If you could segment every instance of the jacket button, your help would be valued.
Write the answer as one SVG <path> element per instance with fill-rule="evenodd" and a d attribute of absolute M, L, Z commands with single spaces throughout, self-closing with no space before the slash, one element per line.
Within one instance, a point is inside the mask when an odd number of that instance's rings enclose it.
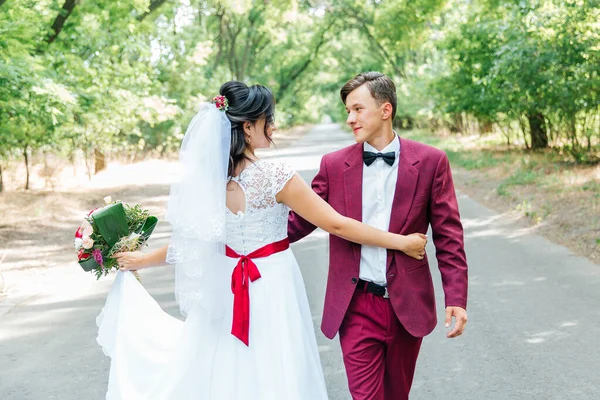
<path fill-rule="evenodd" d="M 358 279 L 354 277 L 351 279 L 351 281 L 354 285 L 355 284 L 358 282 Z"/>

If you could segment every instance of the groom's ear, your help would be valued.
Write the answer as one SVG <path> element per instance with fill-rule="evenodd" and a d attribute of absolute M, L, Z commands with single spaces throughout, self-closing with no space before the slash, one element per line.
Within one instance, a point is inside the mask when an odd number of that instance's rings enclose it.
<path fill-rule="evenodd" d="M 392 117 L 393 107 L 390 102 L 387 102 L 383 104 L 382 111 L 382 118 L 383 120 L 387 120 L 391 118 Z"/>

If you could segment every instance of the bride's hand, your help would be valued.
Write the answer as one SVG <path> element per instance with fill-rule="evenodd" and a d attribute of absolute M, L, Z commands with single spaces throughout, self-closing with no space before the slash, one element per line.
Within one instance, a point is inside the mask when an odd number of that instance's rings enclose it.
<path fill-rule="evenodd" d="M 133 252 L 124 252 L 116 253 L 112 256 L 117 260 L 117 262 L 121 271 L 125 271 L 129 270 L 134 271 L 144 268 L 149 267 L 146 263 L 146 254 L 139 251 Z"/>
<path fill-rule="evenodd" d="M 427 236 L 423 234 L 419 233 L 413 233 L 413 234 L 402 236 L 402 243 L 400 247 L 400 250 L 409 256 L 418 260 L 423 260 L 425 253 L 425 246 L 427 242 Z"/>

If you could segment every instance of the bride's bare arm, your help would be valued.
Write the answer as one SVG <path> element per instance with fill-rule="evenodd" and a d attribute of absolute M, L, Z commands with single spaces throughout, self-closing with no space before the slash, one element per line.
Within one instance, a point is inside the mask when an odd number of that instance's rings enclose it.
<path fill-rule="evenodd" d="M 426 243 L 426 236 L 421 234 L 403 235 L 395 234 L 377 229 L 350 218 L 342 216 L 312 190 L 299 175 L 295 174 L 277 195 L 276 200 L 287 205 L 306 220 L 330 233 L 356 243 L 402 251 L 413 258 L 422 259 L 424 254 L 424 247 Z"/>
<path fill-rule="evenodd" d="M 121 270 L 137 270 L 150 267 L 164 265 L 166 264 L 166 257 L 168 248 L 168 244 L 149 253 L 143 253 L 139 251 L 133 252 L 127 252 L 117 253 L 113 256 L 117 261 Z"/>

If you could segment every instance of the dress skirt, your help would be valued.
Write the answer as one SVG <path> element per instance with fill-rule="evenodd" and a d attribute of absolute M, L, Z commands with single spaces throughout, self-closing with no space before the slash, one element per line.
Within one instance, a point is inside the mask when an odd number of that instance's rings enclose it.
<path fill-rule="evenodd" d="M 302 276 L 292 251 L 289 249 L 264 258 L 254 259 L 262 277 L 249 284 L 250 310 L 249 347 L 232 334 L 233 295 L 231 289 L 231 274 L 238 260 L 224 257 L 219 272 L 212 277 L 215 292 L 219 292 L 219 304 L 209 301 L 199 304 L 190 311 L 184 322 L 165 312 L 130 272 L 118 272 L 103 309 L 97 318 L 98 332 L 97 341 L 111 360 L 107 400 L 318 400 L 328 398 L 312 320 Z"/>

